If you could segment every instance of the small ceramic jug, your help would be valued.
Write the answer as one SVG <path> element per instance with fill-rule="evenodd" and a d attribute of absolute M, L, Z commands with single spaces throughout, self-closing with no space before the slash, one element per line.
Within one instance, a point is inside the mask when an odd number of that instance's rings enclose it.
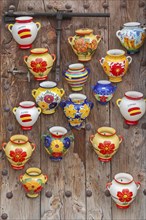
<path fill-rule="evenodd" d="M 113 82 L 121 82 L 122 80 L 122 78 L 126 73 L 128 69 L 129 65 L 132 61 L 132 58 L 129 56 L 126 57 L 125 54 L 126 53 L 122 50 L 117 49 L 114 49 L 107 51 L 107 54 L 104 59 L 103 57 L 99 60 L 101 65 L 102 66 L 104 71 L 108 76 L 110 81 Z"/>
<path fill-rule="evenodd" d="M 46 183 L 48 179 L 47 175 L 41 173 L 43 172 L 38 168 L 34 167 L 31 167 L 26 170 L 25 174 L 21 175 L 20 175 L 19 179 L 23 187 L 26 192 L 26 195 L 31 198 L 35 198 L 38 197 L 39 194 L 43 188 Z"/>
<path fill-rule="evenodd" d="M 42 81 L 42 80 L 46 80 L 50 71 L 51 71 L 53 64 L 56 59 L 56 55 L 54 54 L 50 54 L 48 53 L 48 49 L 44 48 L 35 48 L 30 51 L 31 55 L 27 56 L 24 57 L 24 61 L 26 64 L 29 70 L 34 76 L 35 80 Z"/>
<path fill-rule="evenodd" d="M 138 22 L 127 22 L 129 23 L 125 23 L 122 30 L 118 30 L 116 33 L 116 35 L 120 41 L 123 47 L 124 46 L 126 48 L 128 53 L 130 54 L 134 54 L 138 52 L 139 52 L 140 47 L 142 46 L 146 37 L 145 28 L 142 28 L 140 23 Z"/>
<path fill-rule="evenodd" d="M 41 112 L 41 108 L 37 108 L 34 102 L 30 101 L 24 101 L 19 103 L 19 107 L 15 107 L 13 108 L 13 112 L 18 122 L 21 126 L 22 130 L 31 130 L 33 125 L 34 125 L 38 118 Z"/>
<path fill-rule="evenodd" d="M 129 208 L 130 204 L 132 203 L 135 198 L 137 194 L 137 192 L 140 187 L 140 183 L 134 181 L 132 176 L 130 174 L 126 173 L 117 173 L 112 181 L 113 182 L 107 183 L 107 185 L 106 186 L 110 193 L 112 198 L 115 202 L 117 207 L 121 209 L 125 209 Z"/>
<path fill-rule="evenodd" d="M 87 97 L 85 95 L 78 93 L 72 93 L 71 95 L 70 93 L 68 100 L 64 101 L 61 102 L 60 105 L 62 107 L 71 127 L 78 129 L 81 129 L 83 127 L 83 123 L 84 121 L 88 116 L 90 112 L 93 107 L 93 103 L 88 101 L 87 102 Z"/>
<path fill-rule="evenodd" d="M 98 129 L 96 134 L 90 136 L 90 141 L 94 150 L 98 156 L 98 159 L 103 162 L 109 162 L 112 158 L 112 157 L 117 151 L 121 142 L 122 142 L 123 138 L 122 136 L 118 136 L 115 129 L 110 127 L 102 127 Z"/>
<path fill-rule="evenodd" d="M 24 135 L 18 135 L 20 134 L 11 136 L 10 141 L 8 143 L 4 143 L 3 142 L 2 147 L 5 153 L 7 158 L 11 165 L 13 169 L 18 170 L 23 169 L 25 164 L 30 158 L 32 154 L 36 147 L 34 143 L 30 143 L 28 140 L 28 137 Z"/>
<path fill-rule="evenodd" d="M 46 150 L 49 155 L 50 159 L 54 161 L 58 161 L 62 160 L 62 157 L 66 154 L 68 150 L 71 145 L 72 140 L 73 142 L 74 136 L 72 135 L 67 135 L 67 131 L 64 127 L 58 126 L 54 126 L 49 129 L 49 134 L 43 135 L 44 141 L 44 146 Z"/>
<path fill-rule="evenodd" d="M 68 37 L 68 41 L 76 55 L 78 56 L 78 60 L 81 61 L 87 61 L 91 60 L 93 54 L 94 54 L 101 39 L 101 36 L 92 34 L 94 33 L 92 29 L 84 28 L 83 29 L 79 29 L 75 31 L 76 35 L 74 37 L 72 36 Z"/>
<path fill-rule="evenodd" d="M 113 96 L 115 91 L 116 91 L 117 86 L 112 85 L 112 83 L 106 80 L 99 80 L 95 86 L 92 86 L 92 88 L 94 95 L 98 102 L 99 103 L 103 105 L 105 105 L 111 100 Z"/>
<path fill-rule="evenodd" d="M 57 107 L 61 100 L 61 98 L 64 94 L 64 92 L 63 88 L 59 89 L 57 86 L 56 82 L 49 81 L 45 81 L 38 84 L 40 85 L 38 89 L 34 89 L 32 90 L 32 94 L 36 101 L 36 102 L 42 110 L 42 113 L 47 114 L 51 114 L 55 113 L 55 111 Z"/>
<path fill-rule="evenodd" d="M 38 22 L 34 23 L 33 21 L 33 17 L 23 16 L 21 17 L 19 17 L 15 18 L 15 24 L 9 24 L 8 26 L 8 30 L 11 32 L 14 39 L 19 45 L 19 48 L 24 49 L 28 49 L 32 47 L 32 44 L 33 42 L 36 38 L 38 32 L 41 27 L 41 24 Z"/>
<path fill-rule="evenodd" d="M 138 120 L 143 116 L 146 110 L 146 99 L 143 99 L 143 94 L 139 92 L 135 91 L 130 91 L 126 92 L 123 98 L 116 101 L 116 103 L 119 108 L 122 115 L 125 119 L 125 123 L 129 125 L 136 125 L 138 124 Z"/>

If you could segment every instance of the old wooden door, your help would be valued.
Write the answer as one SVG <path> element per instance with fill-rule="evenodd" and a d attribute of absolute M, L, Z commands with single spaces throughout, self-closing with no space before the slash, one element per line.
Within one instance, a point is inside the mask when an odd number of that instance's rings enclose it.
<path fill-rule="evenodd" d="M 123 49 L 115 34 L 125 22 L 132 21 L 138 21 L 143 24 L 146 23 L 146 2 L 142 0 L 44 0 L 1 0 L 0 3 L 1 14 L 8 10 L 9 5 L 15 5 L 15 10 L 19 11 L 40 12 L 64 9 L 68 8 L 76 12 L 110 12 L 110 18 L 73 18 L 72 20 L 64 21 L 62 25 L 61 54 L 61 70 L 66 69 L 69 64 L 77 62 L 77 57 L 76 57 L 67 41 L 68 36 L 74 35 L 76 29 L 80 27 L 89 27 L 94 29 L 94 33 L 102 35 L 102 40 L 92 60 L 86 65 L 91 69 L 91 73 L 88 82 L 84 88 L 83 92 L 88 98 L 94 102 L 94 107 L 86 123 L 91 125 L 91 129 L 83 129 L 79 131 L 72 130 L 75 136 L 75 141 L 65 158 L 59 163 L 51 162 L 45 150 L 41 141 L 41 135 L 47 132 L 47 128 L 55 125 L 68 126 L 67 121 L 60 106 L 54 115 L 41 115 L 41 116 L 30 132 L 22 132 L 12 113 L 12 108 L 18 105 L 19 101 L 32 100 L 31 91 L 34 88 L 38 88 L 38 82 L 34 81 L 32 75 L 29 83 L 26 74 L 19 74 L 13 75 L 7 70 L 11 70 L 15 67 L 21 71 L 28 72 L 23 60 L 23 55 L 29 55 L 29 50 L 20 50 L 8 30 L 2 18 L 1 20 L 1 64 L 1 115 L 0 113 L 1 142 L 8 142 L 9 138 L 14 134 L 23 133 L 36 143 L 37 148 L 31 159 L 24 168 L 33 166 L 40 167 L 44 173 L 48 174 L 49 179 L 40 196 L 35 199 L 31 199 L 27 198 L 18 180 L 19 175 L 25 172 L 12 170 L 3 152 L 0 152 L 0 168 L 1 172 L 0 183 L 0 215 L 2 219 L 28 220 L 45 219 L 55 220 L 59 219 L 74 220 L 88 219 L 103 220 L 108 220 L 112 219 L 117 220 L 142 220 L 146 219 L 146 196 L 143 192 L 146 187 L 146 115 L 142 118 L 137 126 L 128 126 L 124 125 L 123 119 L 115 103 L 118 98 L 122 98 L 125 92 L 129 90 L 134 90 L 142 92 L 146 96 L 145 80 L 146 72 L 146 43 L 138 54 L 132 55 L 133 61 L 128 72 L 121 83 L 118 84 L 118 88 L 114 97 L 108 105 L 102 106 L 98 104 L 92 94 L 91 87 L 98 80 L 107 78 L 102 69 L 98 61 L 101 57 L 105 55 L 108 49 L 118 48 Z M 128 210 L 121 210 L 117 208 L 111 198 L 106 196 L 105 191 L 106 183 L 112 180 L 114 175 L 120 172 L 127 172 L 132 174 L 135 180 L 141 182 L 141 187 L 134 202 Z M 103 164 L 97 160 L 97 155 L 93 151 L 89 142 L 89 135 L 95 133 L 97 128 L 102 126 L 110 126 L 116 129 L 118 134 L 124 136 L 124 141 L 121 145 L 119 150 L 113 158 L 111 162 Z M 55 30 L 56 24 L 55 20 L 39 17 L 34 19 L 42 23 L 42 27 L 32 47 L 47 47 L 51 53 L 56 53 L 56 34 Z M 71 91 L 62 77 L 58 85 L 66 90 L 64 98 L 67 98 Z M 49 80 L 55 80 L 55 66 L 49 76 Z"/>

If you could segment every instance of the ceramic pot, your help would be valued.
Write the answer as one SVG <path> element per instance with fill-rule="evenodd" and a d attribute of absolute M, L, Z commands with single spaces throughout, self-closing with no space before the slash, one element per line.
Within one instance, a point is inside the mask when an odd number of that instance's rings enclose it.
<path fill-rule="evenodd" d="M 121 142 L 122 142 L 123 138 L 122 136 L 118 136 L 115 129 L 110 127 L 102 127 L 98 129 L 96 134 L 90 136 L 90 141 L 94 150 L 98 156 L 98 159 L 103 162 L 109 162 L 112 158 L 112 157 L 117 151 Z"/>
<path fill-rule="evenodd" d="M 122 78 L 126 73 L 128 69 L 129 65 L 132 61 L 132 58 L 129 56 L 126 57 L 125 54 L 124 50 L 114 49 L 112 50 L 107 51 L 107 54 L 104 59 L 103 57 L 99 60 L 101 65 L 102 66 L 104 71 L 108 76 L 110 81 L 113 82 L 121 82 L 122 80 Z"/>
<path fill-rule="evenodd" d="M 8 143 L 4 143 L 3 142 L 2 147 L 5 153 L 7 158 L 11 165 L 13 169 L 18 170 L 23 169 L 25 164 L 30 158 L 32 154 L 36 147 L 34 143 L 30 143 L 28 140 L 28 137 L 24 135 L 18 135 L 20 134 L 11 136 L 10 141 Z"/>
<path fill-rule="evenodd" d="M 142 46 L 146 37 L 145 30 L 145 28 L 142 28 L 140 23 L 138 22 L 127 22 L 129 23 L 125 23 L 122 30 L 118 30 L 116 33 L 116 35 L 120 41 L 122 45 L 122 46 L 126 48 L 128 53 L 130 54 L 134 54 L 138 52 L 139 52 L 140 47 Z"/>
<path fill-rule="evenodd" d="M 78 93 L 72 93 L 71 95 L 70 93 L 68 100 L 64 101 L 63 100 L 60 104 L 64 111 L 65 115 L 67 118 L 71 127 L 79 129 L 82 128 L 84 120 L 87 118 L 90 112 L 93 107 L 93 103 L 88 101 L 87 102 L 87 97 L 85 95 Z"/>
<path fill-rule="evenodd" d="M 28 49 L 32 47 L 32 44 L 33 42 L 36 38 L 38 32 L 41 27 L 41 24 L 38 22 L 34 23 L 33 21 L 33 17 L 23 16 L 21 17 L 19 17 L 15 18 L 15 24 L 10 24 L 8 25 L 8 29 L 11 33 L 15 41 L 19 44 L 19 48 L 24 49 Z"/>
<path fill-rule="evenodd" d="M 88 76 L 90 72 L 89 68 L 85 68 L 83 64 L 79 63 L 77 63 L 73 64 L 69 65 L 69 66 L 68 70 L 64 71 L 63 73 L 65 78 L 67 82 L 70 86 L 73 91 L 81 91 L 88 78 Z"/>
<path fill-rule="evenodd" d="M 50 159 L 54 161 L 58 161 L 62 160 L 62 157 L 66 154 L 68 150 L 71 145 L 72 140 L 73 142 L 74 137 L 73 135 L 69 135 L 68 136 L 67 131 L 64 127 L 58 126 L 54 126 L 49 129 L 49 134 L 43 135 L 44 141 L 44 146 L 46 150 L 49 155 Z"/>
<path fill-rule="evenodd" d="M 122 115 L 125 119 L 125 123 L 129 125 L 136 125 L 138 124 L 138 120 L 143 116 L 146 110 L 146 99 L 143 99 L 143 94 L 139 92 L 135 91 L 129 91 L 125 93 L 123 98 L 116 101 L 116 103 L 119 108 Z"/>
<path fill-rule="evenodd" d="M 23 187 L 26 192 L 26 195 L 31 198 L 35 198 L 38 197 L 39 194 L 43 188 L 48 179 L 47 175 L 41 173 L 43 172 L 38 168 L 34 167 L 33 167 L 29 168 L 25 171 L 25 174 L 21 175 L 20 175 L 19 179 Z"/>
<path fill-rule="evenodd" d="M 51 71 L 53 64 L 56 59 L 56 55 L 54 54 L 50 54 L 48 53 L 48 49 L 44 48 L 35 48 L 30 51 L 31 55 L 27 56 L 24 57 L 24 61 L 26 64 L 29 70 L 34 76 L 35 80 L 42 81 L 42 80 L 46 80 L 50 71 Z"/>
<path fill-rule="evenodd" d="M 42 109 L 42 113 L 47 114 L 51 114 L 55 113 L 55 111 L 57 107 L 61 100 L 61 98 L 64 94 L 64 90 L 61 88 L 62 89 L 57 88 L 57 84 L 55 82 L 49 81 L 45 81 L 38 84 L 40 85 L 38 89 L 34 89 L 32 90 L 32 94 L 36 101 L 36 102 L 41 109 Z"/>
<path fill-rule="evenodd" d="M 13 108 L 13 112 L 18 122 L 21 126 L 22 130 L 31 130 L 33 125 L 34 125 L 38 118 L 41 112 L 41 108 L 37 108 L 34 102 L 30 101 L 24 101 L 19 103 L 19 107 L 15 107 Z"/>
<path fill-rule="evenodd" d="M 130 204 L 132 203 L 135 198 L 137 194 L 137 192 L 140 187 L 140 183 L 134 181 L 132 176 L 130 174 L 126 173 L 117 173 L 111 183 L 107 183 L 107 186 L 106 186 L 110 193 L 112 198 L 115 202 L 117 207 L 122 209 L 126 209 L 129 208 Z"/>
<path fill-rule="evenodd" d="M 75 31 L 76 34 L 77 35 L 68 37 L 68 41 L 76 55 L 78 56 L 78 60 L 81 61 L 87 61 L 91 60 L 93 54 L 94 54 L 101 39 L 101 36 L 92 34 L 94 33 L 92 29 L 82 28 L 84 29 L 79 29 Z"/>
<path fill-rule="evenodd" d="M 93 93 L 98 102 L 99 103 L 103 105 L 105 105 L 111 100 L 113 96 L 115 91 L 116 91 L 117 86 L 112 85 L 112 83 L 106 80 L 99 80 L 95 86 L 92 86 Z"/>

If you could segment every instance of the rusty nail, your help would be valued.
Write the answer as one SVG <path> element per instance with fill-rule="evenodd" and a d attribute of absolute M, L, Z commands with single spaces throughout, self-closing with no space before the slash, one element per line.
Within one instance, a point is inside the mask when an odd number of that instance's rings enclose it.
<path fill-rule="evenodd" d="M 144 1 L 140 1 L 139 3 L 139 7 L 144 7 L 145 5 Z"/>
<path fill-rule="evenodd" d="M 8 217 L 9 216 L 5 213 L 4 212 L 1 216 L 2 219 L 7 219 Z"/>
<path fill-rule="evenodd" d="M 7 112 L 11 111 L 10 110 L 10 108 L 8 107 L 4 107 L 4 111 Z"/>
<path fill-rule="evenodd" d="M 5 168 L 3 171 L 2 169 L 2 175 L 5 176 L 9 173 L 8 172 Z"/>
<path fill-rule="evenodd" d="M 66 9 L 71 9 L 73 7 L 71 5 L 67 3 L 65 6 Z"/>
<path fill-rule="evenodd" d="M 13 193 L 12 192 L 8 192 L 6 195 L 7 198 L 10 199 L 13 197 Z"/>
<path fill-rule="evenodd" d="M 53 7 L 53 6 L 48 4 L 47 7 L 48 9 L 52 9 Z"/>
<path fill-rule="evenodd" d="M 83 5 L 84 9 L 88 9 L 90 6 L 90 4 L 88 3 L 86 3 Z"/>
<path fill-rule="evenodd" d="M 89 197 L 93 196 L 92 195 L 92 192 L 89 190 L 86 191 L 86 196 Z"/>
<path fill-rule="evenodd" d="M 48 198 L 52 197 L 52 193 L 53 192 L 47 191 L 45 194 L 47 198 Z"/>
<path fill-rule="evenodd" d="M 146 189 L 144 189 L 143 192 L 144 195 L 146 195 Z"/>
<path fill-rule="evenodd" d="M 104 9 L 107 9 L 109 6 L 110 5 L 106 2 L 105 1 L 102 5 Z"/>
<path fill-rule="evenodd" d="M 28 10 L 33 10 L 33 6 L 29 5 L 28 6 Z"/>
<path fill-rule="evenodd" d="M 109 191 L 110 190 L 105 190 L 104 194 L 105 194 L 106 197 L 110 197 L 111 195 Z"/>
<path fill-rule="evenodd" d="M 7 129 L 9 130 L 7 131 L 13 131 L 13 128 L 10 124 Z"/>
<path fill-rule="evenodd" d="M 71 197 L 72 195 L 73 194 L 69 191 L 66 191 L 65 194 L 66 197 Z"/>
<path fill-rule="evenodd" d="M 87 130 L 91 130 L 91 124 L 89 123 L 88 122 L 85 126 L 86 131 Z"/>

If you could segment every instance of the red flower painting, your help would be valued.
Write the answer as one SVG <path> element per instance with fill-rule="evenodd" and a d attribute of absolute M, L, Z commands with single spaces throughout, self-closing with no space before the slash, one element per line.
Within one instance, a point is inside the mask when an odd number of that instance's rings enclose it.
<path fill-rule="evenodd" d="M 54 97 L 51 95 L 46 95 L 44 98 L 44 100 L 45 102 L 50 104 L 51 103 L 54 101 Z"/>
<path fill-rule="evenodd" d="M 107 97 L 103 96 L 100 96 L 100 101 L 102 102 L 106 102 L 107 101 Z"/>
<path fill-rule="evenodd" d="M 54 152 L 53 151 L 52 156 L 56 158 L 58 157 L 61 157 L 62 155 L 62 153 L 60 152 Z"/>
<path fill-rule="evenodd" d="M 15 151 L 10 151 L 10 156 L 14 162 L 23 162 L 26 158 L 27 154 L 25 151 L 24 153 L 22 149 L 15 149 Z"/>
<path fill-rule="evenodd" d="M 41 72 L 42 73 L 46 71 L 47 69 L 47 62 L 45 61 L 41 58 L 36 58 L 35 61 L 31 61 L 30 65 L 31 65 L 33 71 L 37 73 Z"/>
<path fill-rule="evenodd" d="M 124 68 L 121 63 L 116 63 L 112 65 L 111 65 L 110 69 L 111 68 L 110 72 L 115 76 L 119 76 L 123 74 L 124 70 Z"/>
<path fill-rule="evenodd" d="M 124 202 L 128 202 L 132 200 L 133 193 L 128 190 L 130 189 L 123 189 L 122 192 L 117 192 L 117 195 L 119 199 L 119 201 Z"/>
<path fill-rule="evenodd" d="M 100 148 L 100 153 L 104 155 L 110 154 L 109 155 L 113 153 L 115 149 L 115 145 L 113 144 L 109 141 L 104 141 L 104 143 L 100 143 L 98 146 L 99 150 Z"/>

